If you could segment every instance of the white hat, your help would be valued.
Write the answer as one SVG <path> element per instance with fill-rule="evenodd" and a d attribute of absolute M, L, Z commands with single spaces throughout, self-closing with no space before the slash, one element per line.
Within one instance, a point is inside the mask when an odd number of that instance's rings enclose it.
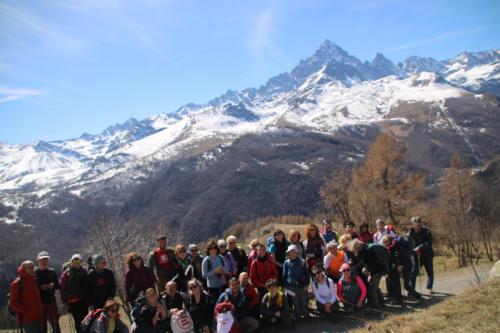
<path fill-rule="evenodd" d="M 81 255 L 79 254 L 73 254 L 71 258 L 71 262 L 72 261 L 76 259 L 82 260 L 81 259 Z"/>
<path fill-rule="evenodd" d="M 48 252 L 44 251 L 43 251 L 39 253 L 38 252 L 37 259 L 37 260 L 46 259 L 50 259 L 50 256 Z"/>
<path fill-rule="evenodd" d="M 220 247 L 221 246 L 226 246 L 227 248 L 227 242 L 223 239 L 221 239 L 217 241 L 217 245 Z"/>
<path fill-rule="evenodd" d="M 293 250 L 297 252 L 298 251 L 296 245 L 292 245 L 294 244 L 290 245 L 289 245 L 286 251 L 286 253 L 288 253 Z"/>

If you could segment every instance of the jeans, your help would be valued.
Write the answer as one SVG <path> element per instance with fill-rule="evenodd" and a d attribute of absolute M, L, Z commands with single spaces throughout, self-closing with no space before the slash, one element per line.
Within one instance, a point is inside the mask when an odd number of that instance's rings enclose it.
<path fill-rule="evenodd" d="M 43 331 L 42 322 L 40 321 L 33 321 L 35 322 L 24 323 L 22 324 L 23 332 L 26 333 L 42 333 Z"/>
<path fill-rule="evenodd" d="M 431 255 L 420 255 L 415 265 L 414 264 L 414 268 L 412 276 L 412 285 L 415 289 L 416 285 L 416 281 L 417 277 L 420 273 L 420 268 L 422 265 L 425 269 L 427 274 L 427 279 L 426 288 L 428 289 L 432 289 L 433 287 L 434 276 L 433 267 L 433 256 Z"/>
<path fill-rule="evenodd" d="M 43 304 L 43 332 L 46 333 L 48 332 L 48 324 L 46 323 L 50 323 L 52 333 L 59 333 L 61 332 L 59 324 L 59 315 L 58 311 L 57 304 Z"/>
<path fill-rule="evenodd" d="M 293 292 L 296 294 L 293 298 L 294 312 L 295 316 L 297 319 L 301 317 L 302 316 L 306 318 L 310 317 L 309 310 L 308 301 L 309 301 L 308 297 L 308 293 L 306 289 L 307 288 L 297 288 L 292 287 L 288 288 Z"/>
<path fill-rule="evenodd" d="M 401 301 L 402 299 L 402 295 L 400 278 L 400 274 L 396 267 L 394 267 L 394 268 L 390 270 L 387 276 L 387 281 L 388 291 L 389 297 L 395 300 Z"/>
<path fill-rule="evenodd" d="M 380 281 L 383 275 L 382 273 L 376 273 L 371 275 L 371 281 L 368 285 L 367 291 L 368 297 L 368 301 L 371 306 L 376 309 L 381 309 L 382 305 L 384 302 L 383 296 L 381 291 L 379 287 Z"/>

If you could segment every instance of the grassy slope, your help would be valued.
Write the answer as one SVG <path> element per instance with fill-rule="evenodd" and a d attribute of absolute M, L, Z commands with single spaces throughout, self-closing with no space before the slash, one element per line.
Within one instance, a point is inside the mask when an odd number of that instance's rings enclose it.
<path fill-rule="evenodd" d="M 381 322 L 369 323 L 365 327 L 352 331 L 353 333 L 368 332 L 381 332 L 385 333 L 392 332 L 412 333 L 427 332 L 452 332 L 456 333 L 461 332 L 500 332 L 500 279 L 496 278 L 485 283 L 479 287 L 468 290 L 458 296 L 449 298 L 443 302 L 423 310 L 408 314 L 392 316 Z"/>

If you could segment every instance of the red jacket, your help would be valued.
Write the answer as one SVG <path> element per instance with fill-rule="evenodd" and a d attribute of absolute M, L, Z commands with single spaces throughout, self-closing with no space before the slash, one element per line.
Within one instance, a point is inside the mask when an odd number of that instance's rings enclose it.
<path fill-rule="evenodd" d="M 277 279 L 278 275 L 275 264 L 271 257 L 267 254 L 264 260 L 258 258 L 252 262 L 252 264 L 249 275 L 253 285 L 257 287 L 264 288 L 266 287 L 266 282 L 271 279 Z"/>
<path fill-rule="evenodd" d="M 255 288 L 252 284 L 247 284 L 243 289 L 245 296 L 249 302 L 249 309 L 252 310 L 256 308 L 259 304 L 260 303 L 259 298 L 259 296 Z"/>
<path fill-rule="evenodd" d="M 23 269 L 21 265 L 18 269 L 19 278 L 14 280 L 11 284 L 9 290 L 10 295 L 9 299 L 12 310 L 16 312 L 18 322 L 22 324 L 37 321 L 42 321 L 43 315 L 43 307 L 38 284 L 34 276 L 29 276 Z M 20 288 L 20 284 L 22 284 L 21 291 Z M 19 282 L 21 278 L 23 282 Z"/>

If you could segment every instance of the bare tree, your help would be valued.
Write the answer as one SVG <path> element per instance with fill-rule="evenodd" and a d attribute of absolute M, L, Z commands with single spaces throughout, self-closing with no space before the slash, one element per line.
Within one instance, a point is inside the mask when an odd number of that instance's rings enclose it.
<path fill-rule="evenodd" d="M 325 206 L 331 213 L 334 217 L 338 217 L 344 223 L 345 223 L 351 220 L 349 196 L 349 180 L 350 176 L 348 170 L 343 169 L 335 176 L 327 180 L 320 190 L 320 194 Z"/>

